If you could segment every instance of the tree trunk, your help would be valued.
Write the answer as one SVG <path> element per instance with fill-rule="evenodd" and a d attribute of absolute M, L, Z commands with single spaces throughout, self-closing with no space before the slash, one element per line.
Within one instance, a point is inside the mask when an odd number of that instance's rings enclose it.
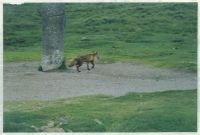
<path fill-rule="evenodd" d="M 46 71 L 53 70 L 61 68 L 65 68 L 64 49 L 64 27 L 65 19 L 64 12 L 65 14 L 64 8 L 65 8 L 64 4 L 52 3 L 46 3 L 42 4 L 40 12 L 42 17 L 42 33 L 43 31 L 42 40 L 42 56 L 40 65 L 39 70 L 42 71 Z"/>

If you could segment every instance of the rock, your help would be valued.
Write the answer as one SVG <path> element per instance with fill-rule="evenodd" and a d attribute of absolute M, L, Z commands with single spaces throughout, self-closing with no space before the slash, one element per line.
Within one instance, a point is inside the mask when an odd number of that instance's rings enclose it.
<path fill-rule="evenodd" d="M 81 41 L 87 41 L 90 40 L 86 37 L 81 37 Z"/>
<path fill-rule="evenodd" d="M 94 119 L 94 120 L 97 124 L 102 125 L 103 123 L 98 119 Z"/>
<path fill-rule="evenodd" d="M 42 131 L 43 132 L 64 132 L 66 131 L 62 128 L 53 127 L 51 128 L 47 128 Z"/>
<path fill-rule="evenodd" d="M 69 124 L 68 123 L 68 121 L 66 117 L 61 117 L 57 120 L 59 121 L 59 125 Z"/>
<path fill-rule="evenodd" d="M 42 4 L 40 12 L 42 17 L 43 26 L 42 45 L 42 56 L 40 65 L 38 69 L 40 71 L 47 71 L 55 69 L 58 69 L 63 64 L 64 60 L 64 28 L 65 18 L 64 13 L 65 13 L 64 9 L 65 7 L 63 3 L 46 3 Z"/>
<path fill-rule="evenodd" d="M 39 128 L 33 125 L 30 127 L 34 128 L 37 132 L 65 132 L 65 130 L 64 129 L 59 127 L 55 127 L 55 125 L 53 121 L 49 121 L 46 126 L 41 126 L 43 127 Z"/>
<path fill-rule="evenodd" d="M 53 121 L 49 121 L 49 124 L 48 122 L 47 127 L 52 128 L 50 127 L 54 127 L 54 122 Z"/>

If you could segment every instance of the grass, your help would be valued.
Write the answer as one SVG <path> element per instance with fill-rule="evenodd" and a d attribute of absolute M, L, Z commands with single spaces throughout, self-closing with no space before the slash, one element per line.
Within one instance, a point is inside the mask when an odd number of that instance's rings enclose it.
<path fill-rule="evenodd" d="M 58 124 L 61 120 L 63 124 L 57 126 L 63 128 L 66 132 L 70 131 L 77 132 L 197 132 L 197 90 L 185 91 L 172 91 L 148 93 L 131 93 L 118 97 L 106 96 L 102 95 L 84 96 L 69 99 L 65 99 L 54 101 L 26 101 L 8 102 L 4 102 L 4 132 L 36 132 L 31 126 L 34 125 L 38 127 L 45 126 L 50 121 Z"/>
<path fill-rule="evenodd" d="M 174 68 L 191 71 L 197 71 L 197 3 L 125 3 L 109 3 L 105 4 L 101 3 L 85 4 L 75 3 L 77 4 L 66 4 L 66 19 L 64 43 L 65 47 L 65 55 L 67 62 L 71 59 L 79 55 L 93 51 L 98 51 L 100 55 L 101 59 L 100 63 L 105 63 L 119 61 L 137 62 L 154 65 L 160 67 Z M 38 10 L 41 4 L 33 4 L 11 5 L 3 5 L 4 13 L 4 38 L 4 62 L 27 60 L 40 60 L 41 33 L 41 18 L 37 10 Z"/>

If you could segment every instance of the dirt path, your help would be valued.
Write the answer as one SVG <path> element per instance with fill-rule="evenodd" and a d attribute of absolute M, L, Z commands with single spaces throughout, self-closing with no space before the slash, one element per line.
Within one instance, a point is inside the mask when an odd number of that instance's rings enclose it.
<path fill-rule="evenodd" d="M 96 94 L 104 94 L 118 96 L 126 94 L 128 92 L 151 92 L 155 91 L 176 90 L 186 90 L 193 89 L 197 88 L 197 78 L 195 73 L 188 73 L 156 68 L 135 64 L 125 63 L 103 64 L 97 64 L 95 69 L 87 72 L 85 64 L 82 66 L 81 71 L 83 72 L 77 73 L 75 69 L 73 68 L 64 72 L 52 72 L 46 73 L 36 71 L 39 64 L 38 62 L 12 62 L 4 64 L 4 101 L 17 100 L 51 100 L 63 98 L 72 97 L 83 95 Z"/>

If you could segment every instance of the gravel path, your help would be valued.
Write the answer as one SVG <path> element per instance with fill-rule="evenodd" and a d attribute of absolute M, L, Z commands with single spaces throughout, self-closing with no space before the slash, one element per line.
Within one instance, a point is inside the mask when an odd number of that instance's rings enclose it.
<path fill-rule="evenodd" d="M 63 98 L 73 97 L 82 95 L 99 94 L 104 94 L 118 96 L 123 95 L 129 92 L 149 92 L 171 90 L 182 90 L 197 89 L 197 75 L 194 73 L 189 73 L 165 69 L 155 68 L 150 66 L 134 64 L 126 63 L 101 64 L 97 64 L 93 70 L 89 71 L 86 70 L 86 65 L 84 65 L 79 69 L 83 72 L 77 73 L 75 68 L 70 69 L 63 72 L 40 72 L 36 70 L 39 64 L 38 62 L 11 62 L 4 64 L 4 101 L 27 100 L 51 100 Z"/>

